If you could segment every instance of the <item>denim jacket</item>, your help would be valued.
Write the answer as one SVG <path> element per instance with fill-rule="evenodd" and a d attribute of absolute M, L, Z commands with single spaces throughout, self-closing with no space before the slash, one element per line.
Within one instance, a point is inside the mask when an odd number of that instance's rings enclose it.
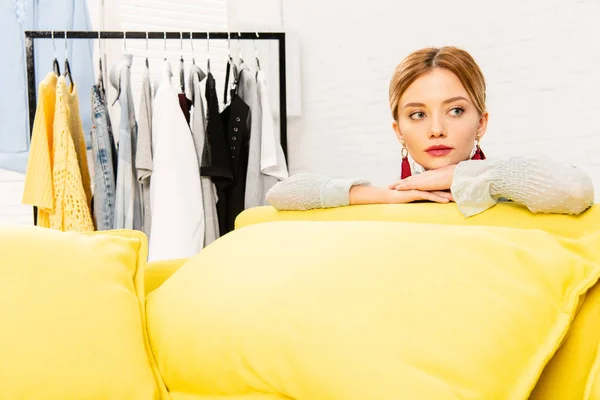
<path fill-rule="evenodd" d="M 92 98 L 93 125 L 91 135 L 94 172 L 94 180 L 93 215 L 97 231 L 114 229 L 116 187 L 117 153 L 109 114 L 104 91 L 100 85 L 94 85 L 91 92 Z"/>
<path fill-rule="evenodd" d="M 24 30 L 53 30 L 57 31 L 72 30 L 92 30 L 86 1 L 62 0 L 0 0 L 0 36 L 7 45 L 3 48 L 6 62 L 0 65 L 0 86 L 4 92 L 0 99 L 0 168 L 12 170 L 25 173 L 29 147 L 29 121 Z M 94 82 L 93 55 L 93 40 L 79 39 L 68 41 L 68 54 L 73 80 L 82 88 L 90 89 Z M 51 69 L 54 56 L 52 39 L 34 39 L 36 90 L 41 81 Z M 89 105 L 89 98 L 82 96 L 80 102 L 81 117 L 88 149 L 90 145 L 91 111 Z M 62 73 L 64 68 L 65 44 L 64 39 L 55 39 L 56 54 Z"/>

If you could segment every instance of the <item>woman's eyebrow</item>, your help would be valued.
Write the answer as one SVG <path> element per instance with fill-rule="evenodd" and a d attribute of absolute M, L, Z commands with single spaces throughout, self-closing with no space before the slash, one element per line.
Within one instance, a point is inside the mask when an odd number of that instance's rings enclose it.
<path fill-rule="evenodd" d="M 469 100 L 466 98 L 462 96 L 457 96 L 445 100 L 441 103 L 444 104 L 451 103 L 458 100 L 464 100 L 468 102 Z M 412 102 L 405 104 L 403 108 L 414 107 L 425 107 L 426 105 L 422 103 L 415 102 Z"/>

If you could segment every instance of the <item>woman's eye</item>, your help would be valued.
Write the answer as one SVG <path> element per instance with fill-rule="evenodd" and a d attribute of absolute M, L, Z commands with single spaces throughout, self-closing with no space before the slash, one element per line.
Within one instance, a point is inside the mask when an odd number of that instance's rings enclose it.
<path fill-rule="evenodd" d="M 455 116 L 460 116 L 463 112 L 464 114 L 464 109 L 461 107 L 455 107 L 450 110 L 451 114 Z"/>
<path fill-rule="evenodd" d="M 420 119 L 424 118 L 424 113 L 422 112 L 415 112 L 409 115 L 411 116 L 408 116 L 412 119 Z"/>

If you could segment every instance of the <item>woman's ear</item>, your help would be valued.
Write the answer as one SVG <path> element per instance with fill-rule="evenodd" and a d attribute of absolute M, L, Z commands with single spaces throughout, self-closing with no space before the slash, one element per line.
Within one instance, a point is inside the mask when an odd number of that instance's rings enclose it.
<path fill-rule="evenodd" d="M 404 143 L 404 140 L 399 128 L 397 121 L 394 121 L 392 124 L 393 129 L 395 132 L 397 137 L 400 142 L 400 143 Z"/>
<path fill-rule="evenodd" d="M 477 128 L 477 137 L 480 139 L 484 136 L 487 130 L 487 126 L 489 118 L 489 114 L 487 111 L 481 115 Z"/>

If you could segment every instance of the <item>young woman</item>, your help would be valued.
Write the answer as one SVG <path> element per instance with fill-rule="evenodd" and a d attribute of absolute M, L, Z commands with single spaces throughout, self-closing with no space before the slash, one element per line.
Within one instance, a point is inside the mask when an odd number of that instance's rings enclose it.
<path fill-rule="evenodd" d="M 372 187 L 367 181 L 339 179 L 313 174 L 297 174 L 275 185 L 267 194 L 267 201 L 278 210 L 302 210 L 362 204 L 405 203 L 416 201 L 431 201 L 441 203 L 456 202 L 460 211 L 467 217 L 480 213 L 504 199 L 524 205 L 533 212 L 576 214 L 582 213 L 594 203 L 592 179 L 580 169 L 539 156 L 513 157 L 501 160 L 486 160 L 479 144 L 486 132 L 488 117 L 485 103 L 486 89 L 483 73 L 468 52 L 454 47 L 424 48 L 411 54 L 398 65 L 390 82 L 389 101 L 393 120 L 393 128 L 402 147 L 402 179 L 384 188 Z"/>

